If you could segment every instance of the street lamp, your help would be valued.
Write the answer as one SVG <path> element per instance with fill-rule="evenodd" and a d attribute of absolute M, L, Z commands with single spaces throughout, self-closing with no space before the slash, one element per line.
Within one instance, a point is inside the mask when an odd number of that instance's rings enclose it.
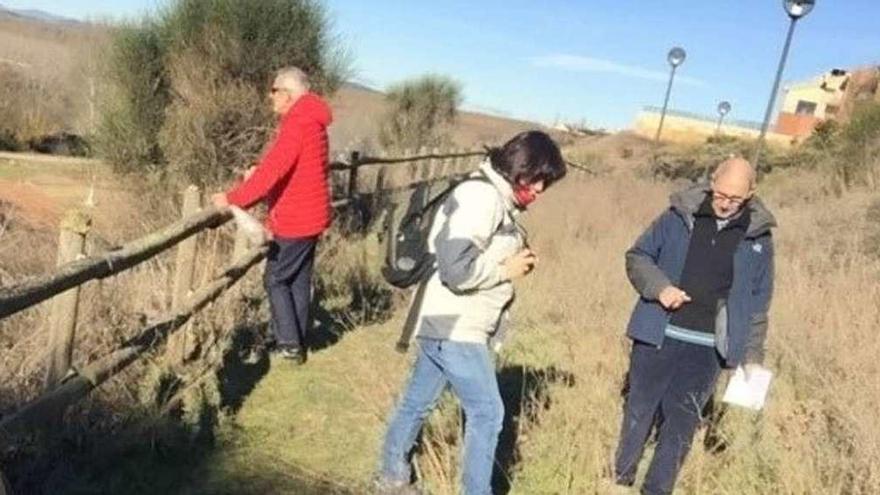
<path fill-rule="evenodd" d="M 731 110 L 731 104 L 727 101 L 722 101 L 717 105 L 717 110 L 719 117 L 716 128 L 715 133 L 717 135 L 719 134 L 723 121 L 725 117 Z"/>
<path fill-rule="evenodd" d="M 655 142 L 659 142 L 670 96 L 676 70 L 686 59 L 686 53 L 684 49 L 680 47 L 674 47 L 667 53 L 667 60 L 671 67 L 670 76 L 666 92 L 660 120 L 655 137 Z"/>
<path fill-rule="evenodd" d="M 798 20 L 806 16 L 813 10 L 816 0 L 783 0 L 783 7 L 790 19 L 790 24 L 771 93 L 769 99 L 753 159 L 753 165 L 757 167 L 769 125 L 770 120 L 774 107 L 785 64 L 787 59 L 795 27 Z"/>

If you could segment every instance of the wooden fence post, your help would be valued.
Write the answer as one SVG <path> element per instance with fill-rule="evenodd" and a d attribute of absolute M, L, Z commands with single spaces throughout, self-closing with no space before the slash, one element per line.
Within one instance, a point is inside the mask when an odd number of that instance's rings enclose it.
<path fill-rule="evenodd" d="M 458 165 L 458 172 L 464 174 L 472 172 L 475 167 L 471 163 L 474 158 L 467 156 L 461 158 L 461 160 Z"/>
<path fill-rule="evenodd" d="M 224 296 L 225 304 L 228 308 L 232 308 L 232 310 L 226 312 L 226 323 L 229 328 L 233 328 L 237 322 L 238 313 L 237 309 L 245 294 L 244 289 L 243 282 L 239 281 L 235 286 L 229 288 Z M 233 258 L 233 263 L 243 258 L 252 246 L 249 236 L 241 226 L 236 226 L 236 230 L 234 239 Z"/>
<path fill-rule="evenodd" d="M 439 158 L 431 158 L 428 162 L 422 175 L 424 179 L 429 180 L 433 180 L 437 179 L 438 166 L 441 159 Z M 441 151 L 436 147 L 432 149 L 431 154 L 436 155 L 440 155 Z"/>
<path fill-rule="evenodd" d="M 451 175 L 451 171 L 455 162 L 456 158 L 452 156 L 451 158 L 447 158 L 441 161 L 440 168 L 438 172 L 442 178 L 446 179 Z M 455 154 L 459 152 L 457 148 L 453 148 L 451 153 Z"/>
<path fill-rule="evenodd" d="M 381 165 L 377 171 L 375 184 L 371 195 L 372 201 L 372 207 L 373 211 L 382 206 L 384 201 L 387 178 L 387 168 L 385 165 Z"/>
<path fill-rule="evenodd" d="M 452 158 L 450 170 L 450 174 L 457 175 L 461 173 L 462 165 L 466 158 L 460 157 Z"/>
<path fill-rule="evenodd" d="M 349 183 L 348 188 L 348 198 L 351 202 L 355 199 L 358 193 L 358 169 L 360 165 L 360 151 L 351 151 L 350 156 Z"/>
<path fill-rule="evenodd" d="M 421 169 L 424 165 L 424 163 L 420 161 L 413 161 L 410 170 L 410 180 L 413 182 L 420 180 L 421 174 Z M 419 156 L 423 155 L 427 153 L 427 148 L 423 146 L 416 150 L 414 156 Z"/>
<path fill-rule="evenodd" d="M 53 388 L 60 383 L 70 368 L 75 335 L 80 289 L 78 285 L 60 294 L 53 299 L 49 319 L 49 348 L 50 352 L 45 381 L 46 390 Z M 85 239 L 91 224 L 91 218 L 81 211 L 72 211 L 67 214 L 61 222 L 57 263 L 58 267 L 85 254 Z"/>
<path fill-rule="evenodd" d="M 192 290 L 197 250 L 197 237 L 193 236 L 181 242 L 177 248 L 172 295 L 172 311 L 180 308 L 187 300 Z M 166 353 L 169 364 L 182 364 L 187 358 L 187 340 L 191 325 L 187 325 L 169 338 Z M 183 201 L 181 213 L 182 218 L 186 218 L 197 212 L 201 207 L 201 191 L 196 185 L 191 185 L 183 192 Z"/>
<path fill-rule="evenodd" d="M 375 184 L 374 189 L 374 194 L 381 194 L 385 190 L 387 181 L 387 168 L 385 165 L 381 165 L 377 171 Z"/>

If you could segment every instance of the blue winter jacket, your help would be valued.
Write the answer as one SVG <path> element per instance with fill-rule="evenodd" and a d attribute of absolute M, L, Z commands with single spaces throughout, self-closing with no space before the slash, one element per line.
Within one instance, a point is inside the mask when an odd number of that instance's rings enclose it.
<path fill-rule="evenodd" d="M 665 329 L 671 314 L 662 307 L 658 300 L 660 292 L 669 285 L 678 286 L 685 262 L 694 223 L 694 215 L 710 190 L 707 184 L 698 184 L 671 196 L 669 209 L 661 214 L 626 253 L 626 271 L 630 281 L 640 296 L 629 323 L 627 333 L 630 338 L 659 347 L 663 345 Z M 720 340 L 717 347 L 725 359 L 726 366 L 734 367 L 744 362 L 762 362 L 764 357 L 764 343 L 767 331 L 767 317 L 773 289 L 774 265 L 774 254 L 771 229 L 777 225 L 774 217 L 756 196 L 747 203 L 751 216 L 749 228 L 734 254 L 733 279 L 728 298 L 719 304 L 719 316 L 716 320 L 716 339 Z"/>

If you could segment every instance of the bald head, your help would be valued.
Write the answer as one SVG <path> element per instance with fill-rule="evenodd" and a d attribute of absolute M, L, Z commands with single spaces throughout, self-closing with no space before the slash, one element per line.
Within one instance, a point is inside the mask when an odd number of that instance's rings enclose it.
<path fill-rule="evenodd" d="M 756 184 L 756 173 L 754 168 L 746 159 L 739 157 L 734 157 L 721 162 L 712 175 L 713 182 L 724 176 L 730 176 L 735 179 L 740 180 L 747 180 L 750 190 L 755 188 Z"/>
<path fill-rule="evenodd" d="M 728 218 L 736 214 L 754 193 L 756 185 L 756 172 L 750 163 L 742 158 L 731 158 L 722 162 L 713 173 L 711 187 L 713 194 L 712 206 L 716 216 L 720 218 Z"/>

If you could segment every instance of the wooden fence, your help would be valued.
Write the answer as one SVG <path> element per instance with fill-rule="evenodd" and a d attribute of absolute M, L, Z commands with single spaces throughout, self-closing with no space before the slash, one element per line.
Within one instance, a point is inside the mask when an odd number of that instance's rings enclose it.
<path fill-rule="evenodd" d="M 167 342 L 166 355 L 178 362 L 183 354 L 180 330 L 200 310 L 216 299 L 265 258 L 268 249 L 267 245 L 251 245 L 241 230 L 237 231 L 233 259 L 219 275 L 202 287 L 193 290 L 192 283 L 196 257 L 196 236 L 205 230 L 217 228 L 230 220 L 231 213 L 211 207 L 201 208 L 201 192 L 193 185 L 184 192 L 182 217 L 179 221 L 114 250 L 86 258 L 84 247 L 91 220 L 82 213 L 69 214 L 61 224 L 57 269 L 51 273 L 31 278 L 13 286 L 0 288 L 0 320 L 47 301 L 51 304 L 48 326 L 50 346 L 43 394 L 12 413 L 0 418 L 0 436 L 56 422 L 68 407 L 83 399 L 94 389 L 157 346 Z M 74 368 L 70 360 L 76 340 L 79 288 L 86 283 L 106 278 L 130 269 L 176 246 L 171 309 L 144 327 L 135 335 L 104 356 Z M 345 185 L 333 180 L 333 188 L 338 190 L 333 203 L 335 209 L 345 208 L 366 193 L 405 191 L 423 183 L 446 179 L 475 169 L 474 159 L 484 155 L 485 151 L 459 151 L 443 153 L 435 149 L 397 158 L 370 157 L 356 151 L 347 154 L 347 159 L 330 163 L 332 173 L 344 172 Z M 388 166 L 415 164 L 403 180 L 388 181 Z M 362 171 L 370 165 L 377 169 L 373 185 L 364 192 Z M 587 168 L 570 163 L 572 168 L 589 172 Z"/>

